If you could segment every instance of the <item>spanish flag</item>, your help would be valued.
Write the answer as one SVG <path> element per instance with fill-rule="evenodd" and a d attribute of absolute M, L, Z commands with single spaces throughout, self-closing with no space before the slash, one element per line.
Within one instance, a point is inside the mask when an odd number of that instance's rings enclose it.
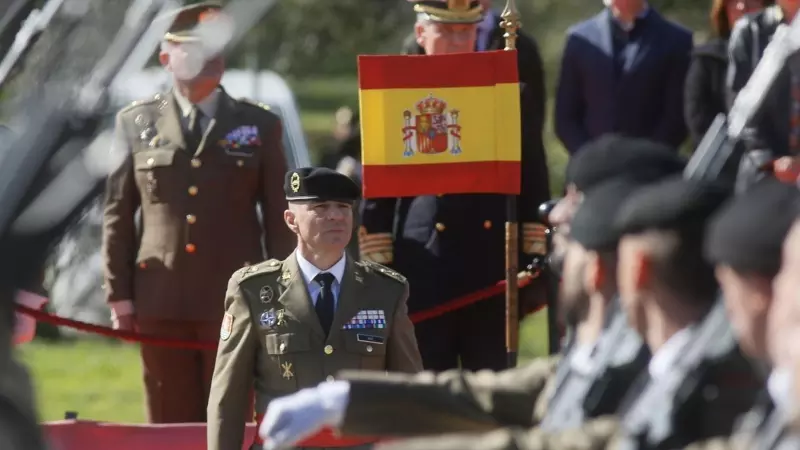
<path fill-rule="evenodd" d="M 521 132 L 519 88 L 516 51 L 493 51 L 429 56 L 362 56 L 358 58 L 363 191 L 364 198 L 396 197 L 460 193 L 491 193 L 517 195 L 520 191 Z"/>

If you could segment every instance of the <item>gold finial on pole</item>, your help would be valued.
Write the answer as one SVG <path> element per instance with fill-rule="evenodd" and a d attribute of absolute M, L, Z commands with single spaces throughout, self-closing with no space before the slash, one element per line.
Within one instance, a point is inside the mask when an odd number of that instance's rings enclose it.
<path fill-rule="evenodd" d="M 515 0 L 507 0 L 505 7 L 501 15 L 502 21 L 500 25 L 506 31 L 504 35 L 505 41 L 505 46 L 504 50 L 508 51 L 516 49 L 517 32 L 521 25 L 520 15 L 515 3 Z"/>

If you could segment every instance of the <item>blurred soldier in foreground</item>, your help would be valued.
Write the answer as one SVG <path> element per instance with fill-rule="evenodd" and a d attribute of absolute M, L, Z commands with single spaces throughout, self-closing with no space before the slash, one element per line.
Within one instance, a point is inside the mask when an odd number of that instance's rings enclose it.
<path fill-rule="evenodd" d="M 483 432 L 505 426 L 532 427 L 543 419 L 553 428 L 561 427 L 560 413 L 550 418 L 550 407 L 554 398 L 562 405 L 572 402 L 573 411 L 583 406 L 583 396 L 566 399 L 561 397 L 572 394 L 565 381 L 573 371 L 591 378 L 593 370 L 602 372 L 604 361 L 595 361 L 592 354 L 597 347 L 618 350 L 620 330 L 615 328 L 610 340 L 606 328 L 616 290 L 614 249 L 617 235 L 612 227 L 615 209 L 639 182 L 623 180 L 610 182 L 604 193 L 593 197 L 593 187 L 571 225 L 578 235 L 567 247 L 568 260 L 564 273 L 561 309 L 574 318 L 580 331 L 576 345 L 568 349 L 553 378 L 556 359 L 539 359 L 523 366 L 501 372 L 482 371 L 474 373 L 452 370 L 437 375 L 427 373 L 412 377 L 397 375 L 390 377 L 364 372 L 345 372 L 337 383 L 324 383 L 317 387 L 273 402 L 260 431 L 265 439 L 280 438 L 276 444 L 291 444 L 325 426 L 338 427 L 345 433 L 387 436 L 432 434 L 451 432 Z M 585 159 L 595 152 L 620 158 L 598 158 L 595 165 L 580 164 L 571 176 L 582 181 L 599 180 L 627 173 L 651 173 L 651 182 L 669 173 L 678 173 L 682 167 L 681 161 L 672 151 L 637 140 L 620 139 L 615 147 L 590 147 L 579 158 Z M 614 366 L 614 380 L 607 385 L 610 394 L 580 413 L 591 417 L 616 409 L 618 400 L 613 394 L 621 395 L 630 385 L 630 380 L 643 366 L 645 359 L 628 367 Z M 491 443 L 481 439 L 478 447 L 464 438 L 450 443 L 431 438 L 433 444 L 462 449 L 506 448 L 516 435 L 511 429 L 494 432 Z M 400 422 L 380 413 L 379 409 L 397 411 L 405 418 Z M 416 448 L 424 449 L 429 442 L 421 441 Z"/>
<path fill-rule="evenodd" d="M 742 348 L 753 360 L 760 370 L 771 373 L 763 394 L 752 410 L 737 425 L 732 436 L 694 444 L 691 449 L 718 448 L 772 449 L 769 434 L 776 423 L 785 428 L 788 419 L 786 403 L 792 400 L 788 390 L 790 375 L 787 370 L 776 365 L 776 360 L 769 354 L 767 342 L 770 337 L 768 331 L 769 317 L 775 313 L 772 284 L 781 264 L 781 246 L 800 207 L 800 192 L 793 186 L 780 183 L 766 178 L 732 201 L 714 218 L 709 227 L 705 250 L 708 260 L 716 264 L 716 275 L 722 289 L 727 312 Z"/>
<path fill-rule="evenodd" d="M 232 272 L 264 258 L 261 242 L 263 236 L 268 256 L 282 258 L 289 254 L 294 241 L 282 221 L 285 207 L 281 181 L 286 170 L 279 118 L 258 104 L 231 98 L 219 84 L 225 68 L 222 54 L 214 55 L 193 31 L 194 27 L 221 12 L 218 4 L 207 2 L 183 8 L 163 20 L 173 21 L 161 45 L 160 62 L 171 75 L 175 86 L 170 92 L 134 103 L 117 114 L 114 150 L 124 162 L 108 177 L 104 216 L 103 241 L 107 298 L 116 328 L 193 342 L 217 340 L 224 311 L 219 296 Z M 155 423 L 204 422 L 216 351 L 171 349 L 145 345 L 141 347 L 149 421 Z M 138 209 L 141 214 L 141 224 L 134 219 Z M 261 220 L 257 212 L 257 203 L 261 208 Z"/>
<path fill-rule="evenodd" d="M 284 190 L 290 207 L 284 214 L 286 224 L 297 236 L 297 248 L 285 261 L 273 259 L 237 271 L 230 279 L 225 300 L 225 311 L 208 409 L 208 450 L 241 450 L 245 421 L 244 413 L 250 388 L 255 380 L 258 412 L 272 413 L 271 399 L 332 379 L 339 370 L 360 368 L 379 371 L 419 372 L 422 366 L 412 324 L 407 314 L 408 283 L 400 274 L 372 262 L 355 261 L 346 256 L 345 249 L 351 236 L 354 203 L 360 196 L 359 187 L 346 176 L 326 168 L 304 168 L 286 173 Z"/>
<path fill-rule="evenodd" d="M 506 196 L 493 194 L 458 194 L 449 195 L 375 199 L 363 201 L 362 226 L 359 232 L 362 258 L 389 265 L 408 278 L 412 291 L 409 301 L 409 312 L 425 310 L 493 285 L 505 277 L 505 248 Z M 471 370 L 487 368 L 499 370 L 507 367 L 505 347 L 505 305 L 503 295 L 498 295 L 469 306 L 417 324 L 416 331 L 425 368 L 438 371 L 461 367 Z M 548 173 L 544 153 L 534 120 L 536 114 L 529 106 L 528 96 L 536 95 L 536 89 L 521 85 L 522 146 L 521 167 L 521 194 L 518 199 L 518 218 L 521 225 L 520 248 L 510 250 L 520 252 L 519 267 L 527 267 L 535 255 L 545 253 L 545 228 L 538 222 L 538 206 L 549 199 Z M 476 25 L 483 17 L 477 1 L 411 0 L 419 17 L 415 27 L 416 39 L 428 55 L 468 52 L 475 50 Z M 522 291 L 521 297 L 525 297 L 525 291 L 537 290 L 535 286 Z"/>

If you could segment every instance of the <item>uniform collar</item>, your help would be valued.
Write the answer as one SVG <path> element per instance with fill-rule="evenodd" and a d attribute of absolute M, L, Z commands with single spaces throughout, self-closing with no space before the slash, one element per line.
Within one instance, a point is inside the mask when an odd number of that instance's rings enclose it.
<path fill-rule="evenodd" d="M 196 104 L 193 104 L 184 96 L 177 89 L 173 89 L 175 99 L 177 103 L 182 118 L 188 118 L 195 106 L 202 111 L 205 116 L 209 118 L 215 117 L 219 100 L 220 89 L 218 87 L 208 96 Z"/>
<path fill-rule="evenodd" d="M 693 337 L 692 327 L 687 327 L 677 332 L 664 343 L 653 355 L 648 366 L 648 372 L 653 380 L 663 379 L 671 370 L 681 355 L 684 349 L 691 341 Z"/>
<path fill-rule="evenodd" d="M 326 272 L 332 274 L 340 285 L 341 284 L 344 274 L 346 263 L 346 255 L 343 253 L 342 257 L 329 269 L 324 271 L 318 268 L 301 255 L 299 251 L 295 250 L 298 266 L 307 284 L 314 280 L 314 279 L 319 273 Z"/>

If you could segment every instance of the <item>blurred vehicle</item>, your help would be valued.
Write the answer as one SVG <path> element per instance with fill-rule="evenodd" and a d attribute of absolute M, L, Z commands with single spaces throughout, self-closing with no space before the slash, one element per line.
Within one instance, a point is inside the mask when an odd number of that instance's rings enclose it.
<path fill-rule="evenodd" d="M 64 237 L 54 250 L 46 269 L 45 286 L 49 292 L 51 309 L 60 316 L 98 324 L 110 324 L 109 311 L 104 302 L 101 246 L 102 212 L 102 198 L 98 198 Z M 284 148 L 290 169 L 310 165 L 310 159 L 297 105 L 292 92 L 281 76 L 271 71 L 256 72 L 240 70 L 228 70 L 222 79 L 222 83 L 229 95 L 235 98 L 245 97 L 267 105 L 282 119 Z M 115 83 L 106 120 L 106 129 L 91 145 L 102 151 L 109 149 L 113 132 L 114 116 L 118 110 L 136 100 L 147 99 L 158 93 L 168 91 L 170 87 L 167 73 L 160 68 L 152 68 L 133 74 Z"/>

